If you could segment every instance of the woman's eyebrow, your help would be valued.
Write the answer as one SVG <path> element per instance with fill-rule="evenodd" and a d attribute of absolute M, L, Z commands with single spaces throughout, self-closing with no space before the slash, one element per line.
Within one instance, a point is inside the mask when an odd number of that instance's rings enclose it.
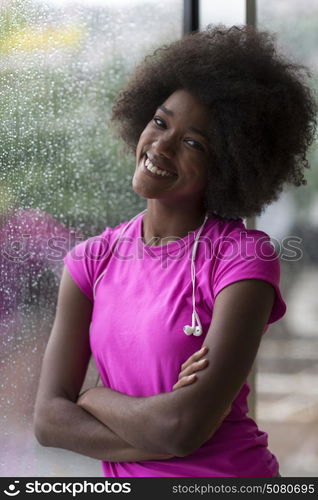
<path fill-rule="evenodd" d="M 175 115 L 174 114 L 173 111 L 170 110 L 163 105 L 159 105 L 157 109 L 159 109 L 166 113 L 167 114 L 171 116 Z"/>
<path fill-rule="evenodd" d="M 196 128 L 192 126 L 188 126 L 187 129 L 196 133 L 200 135 L 207 140 L 208 140 L 208 136 L 203 132 Z M 174 113 L 163 105 L 159 105 L 157 109 L 159 109 L 163 111 L 165 113 L 170 116 L 174 116 Z"/>

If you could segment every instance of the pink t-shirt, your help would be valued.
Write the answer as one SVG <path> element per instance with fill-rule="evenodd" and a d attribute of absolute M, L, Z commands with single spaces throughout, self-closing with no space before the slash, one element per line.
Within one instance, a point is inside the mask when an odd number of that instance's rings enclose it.
<path fill-rule="evenodd" d="M 128 395 L 144 397 L 172 391 L 172 387 L 177 379 L 181 364 L 203 344 L 211 322 L 215 298 L 219 291 L 231 283 L 250 278 L 266 280 L 276 288 L 276 298 L 268 323 L 276 321 L 284 315 L 286 307 L 279 290 L 280 266 L 278 257 L 266 233 L 256 230 L 246 230 L 242 219 L 226 221 L 214 216 L 208 219 L 200 237 L 195 261 L 196 269 L 196 309 L 203 327 L 203 333 L 200 337 L 184 335 L 183 326 L 191 324 L 192 308 L 191 251 L 197 230 L 180 239 L 161 246 L 149 246 L 144 243 L 142 237 L 142 226 L 143 212 L 121 233 L 128 223 L 124 222 L 114 228 L 107 227 L 103 233 L 78 244 L 66 256 L 64 261 L 74 280 L 82 291 L 94 304 L 90 332 L 91 349 L 104 385 Z M 276 458 L 268 448 L 267 433 L 258 429 L 256 423 L 248 415 L 247 396 L 250 389 L 245 382 L 233 403 L 231 411 L 212 438 L 190 455 L 157 461 L 123 462 L 102 462 L 103 472 L 106 477 L 267 477 L 276 476 L 279 468 Z M 113 246 L 122 233 L 121 241 L 116 250 Z"/>

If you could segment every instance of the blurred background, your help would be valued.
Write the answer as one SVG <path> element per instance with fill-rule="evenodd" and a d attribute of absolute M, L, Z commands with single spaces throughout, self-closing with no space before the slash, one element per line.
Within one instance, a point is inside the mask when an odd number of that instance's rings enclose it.
<path fill-rule="evenodd" d="M 112 102 L 136 63 L 145 55 L 160 45 L 179 39 L 189 27 L 189 4 L 196 4 L 197 25 L 202 30 L 207 24 L 222 22 L 227 25 L 251 23 L 276 33 L 278 47 L 291 58 L 310 67 L 312 73 L 311 86 L 318 90 L 318 0 L 256 0 L 210 1 L 160 0 L 1 0 L 0 5 L 0 220 L 0 416 L 0 476 L 102 476 L 100 462 L 65 450 L 41 447 L 32 434 L 32 415 L 42 359 L 54 318 L 58 287 L 65 253 L 78 242 L 132 217 L 145 208 L 145 201 L 137 197 L 131 189 L 131 180 L 135 167 L 135 158 L 124 153 L 109 124 Z M 309 153 L 311 169 L 306 172 L 307 186 L 296 188 L 286 187 L 281 197 L 254 221 L 256 228 L 266 231 L 280 247 L 287 236 L 296 238 L 301 252 L 296 259 L 287 254 L 281 258 L 281 292 L 287 304 L 287 314 L 276 324 L 271 325 L 262 341 L 256 364 L 255 398 L 252 403 L 259 427 L 269 433 L 270 450 L 279 458 L 281 476 L 318 476 L 318 334 L 318 147 L 315 143 Z M 91 362 L 84 386 L 96 384 L 96 370 Z"/>

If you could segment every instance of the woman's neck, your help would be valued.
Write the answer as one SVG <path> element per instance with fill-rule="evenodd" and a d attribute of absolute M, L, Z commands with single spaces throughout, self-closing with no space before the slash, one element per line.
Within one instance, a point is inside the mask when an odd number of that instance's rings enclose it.
<path fill-rule="evenodd" d="M 157 204 L 155 205 L 148 202 L 147 211 L 143 218 L 142 236 L 145 243 L 157 246 L 158 245 L 166 244 L 170 241 L 174 241 L 187 236 L 188 233 L 196 230 L 203 224 L 205 216 L 205 212 L 203 207 L 193 207 L 185 209 L 183 208 L 179 209 L 167 207 Z"/>

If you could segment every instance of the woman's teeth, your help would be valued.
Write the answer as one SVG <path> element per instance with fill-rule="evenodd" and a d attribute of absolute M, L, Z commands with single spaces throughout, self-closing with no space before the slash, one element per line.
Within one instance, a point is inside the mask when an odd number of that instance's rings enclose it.
<path fill-rule="evenodd" d="M 165 170 L 157 168 L 157 167 L 153 165 L 149 158 L 146 158 L 145 163 L 146 168 L 153 173 L 158 175 L 163 176 L 172 177 L 173 175 Z"/>

